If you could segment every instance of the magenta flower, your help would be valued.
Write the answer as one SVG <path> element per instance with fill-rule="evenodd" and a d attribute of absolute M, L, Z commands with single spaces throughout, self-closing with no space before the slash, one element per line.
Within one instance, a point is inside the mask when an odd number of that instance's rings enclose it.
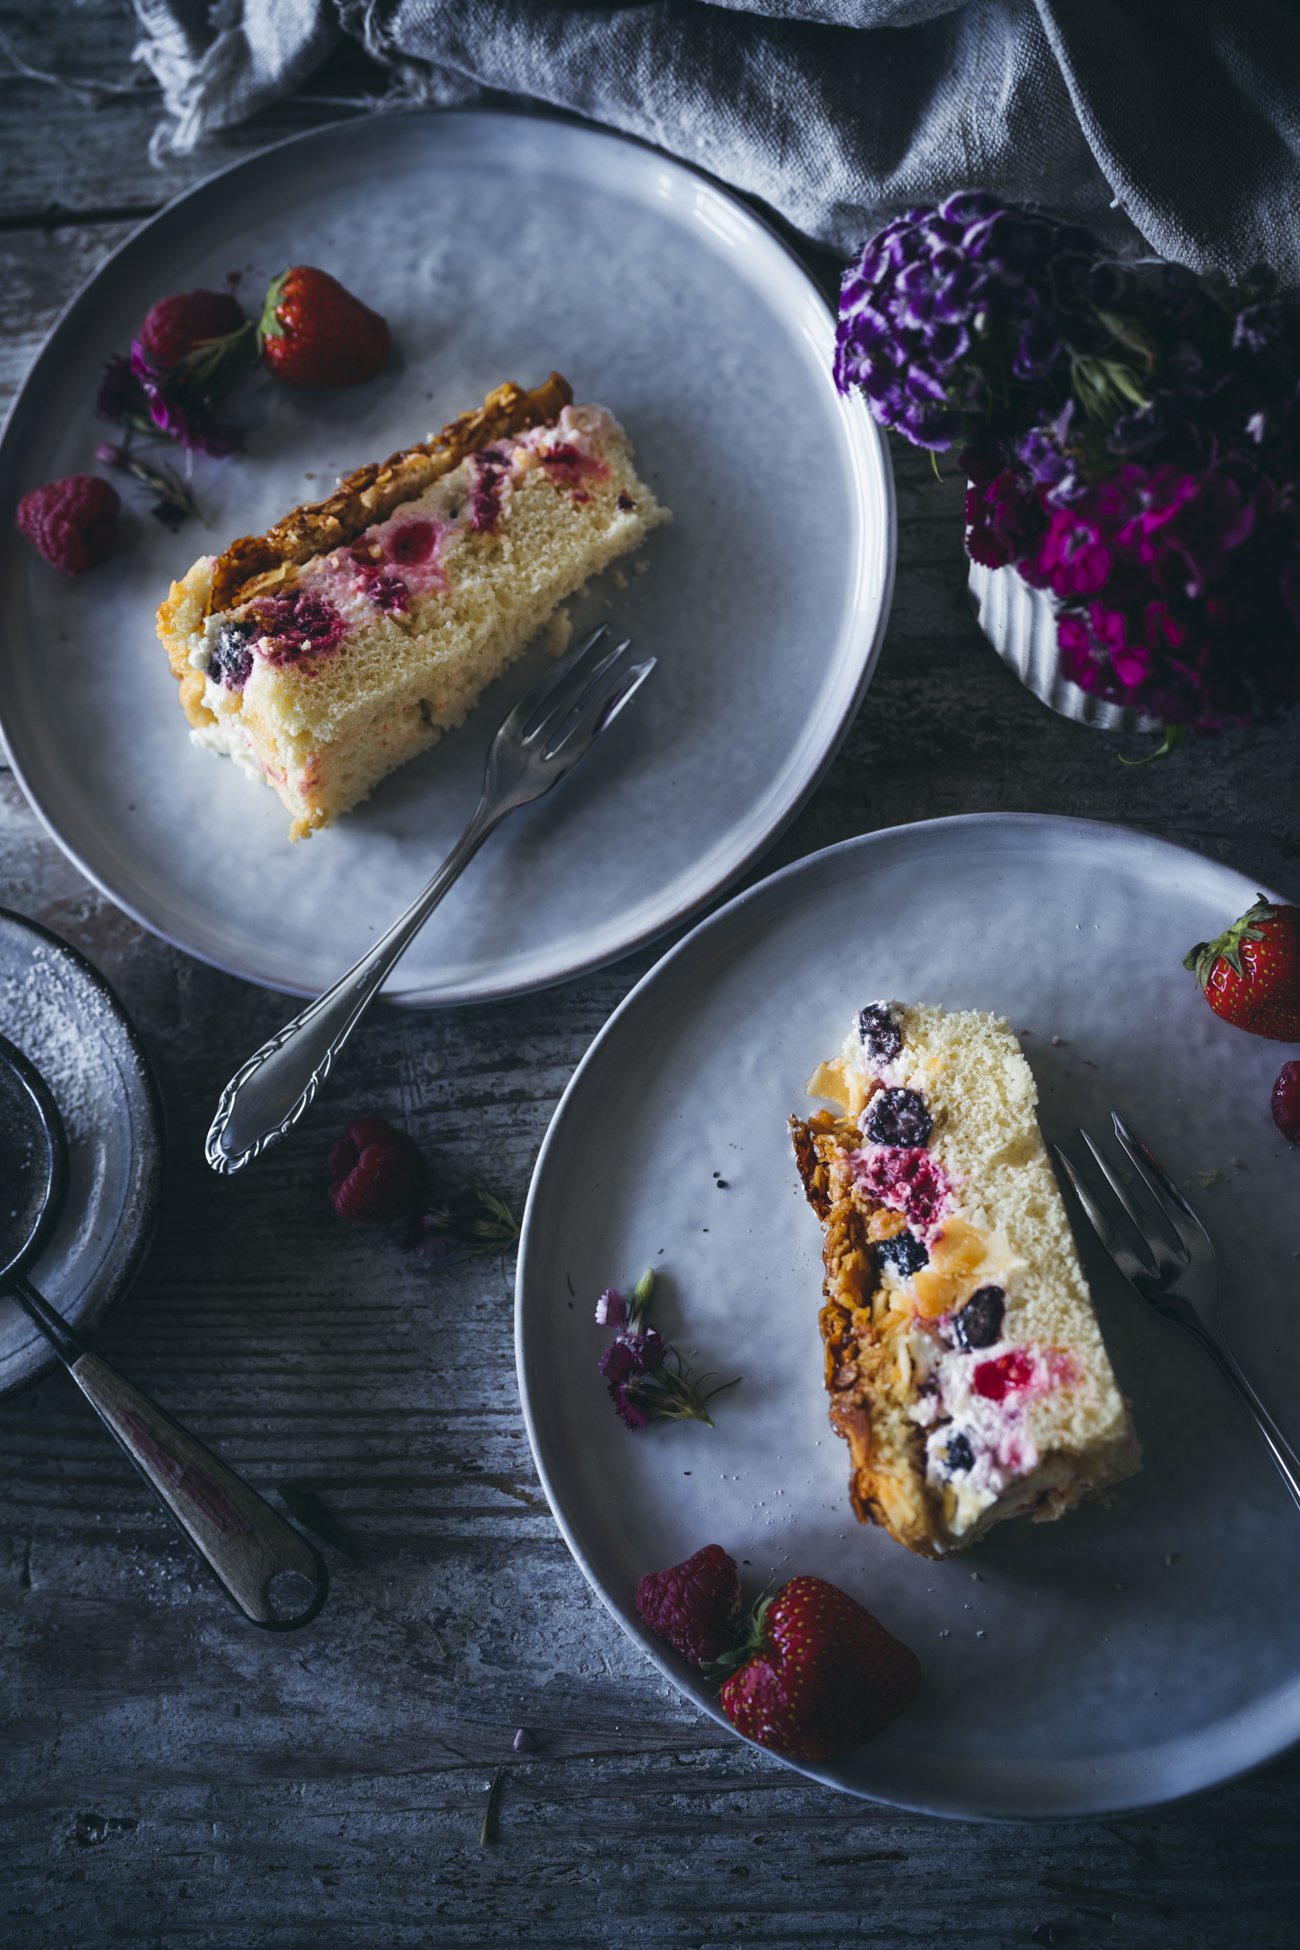
<path fill-rule="evenodd" d="M 1149 660 L 1149 652 L 1145 642 L 1130 640 L 1130 620 L 1124 612 L 1106 609 L 1095 601 L 1089 608 L 1089 618 L 1097 639 L 1109 655 L 1110 663 L 1120 683 L 1129 688 L 1135 687 L 1145 676 Z"/>
<path fill-rule="evenodd" d="M 1094 595 L 1103 589 L 1111 573 L 1113 555 L 1099 524 L 1073 510 L 1065 509 L 1054 513 L 1034 564 L 1035 577 L 1050 586 L 1058 596 L 1064 598 Z"/>
<path fill-rule="evenodd" d="M 613 1388 L 662 1365 L 668 1351 L 667 1345 L 655 1328 L 646 1329 L 617 1337 L 604 1351 L 599 1362 L 600 1371 Z"/>
<path fill-rule="evenodd" d="M 1237 482 L 1227 476 L 1186 476 L 1170 478 L 1171 471 L 1161 470 L 1164 477 L 1152 476 L 1151 505 L 1121 532 L 1121 541 L 1136 548 L 1139 560 L 1159 571 L 1162 583 L 1169 576 L 1193 598 L 1204 594 L 1208 584 L 1219 580 L 1227 571 L 1229 554 L 1247 540 L 1255 524 L 1255 509 L 1244 500 Z"/>
<path fill-rule="evenodd" d="M 232 453 L 240 445 L 238 432 L 217 423 L 211 398 L 174 376 L 177 369 L 160 371 L 152 363 L 137 340 L 132 347 L 130 370 L 141 387 L 154 428 L 187 448 L 219 457 Z"/>
<path fill-rule="evenodd" d="M 670 1351 L 656 1329 L 636 1328 L 629 1334 L 621 1335 L 606 1348 L 599 1362 L 600 1371 L 607 1381 L 610 1397 L 621 1419 L 630 1427 L 645 1427 L 651 1415 L 651 1405 L 644 1400 L 640 1383 L 643 1377 L 662 1369 Z"/>
<path fill-rule="evenodd" d="M 624 1384 L 610 1383 L 609 1393 L 617 1414 L 626 1427 L 636 1430 L 646 1427 L 651 1419 L 650 1408 L 642 1401 L 639 1391 Z"/>

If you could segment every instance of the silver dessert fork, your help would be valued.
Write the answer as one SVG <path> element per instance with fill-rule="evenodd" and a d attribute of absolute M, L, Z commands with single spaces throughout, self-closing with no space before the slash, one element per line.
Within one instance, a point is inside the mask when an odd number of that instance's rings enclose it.
<path fill-rule="evenodd" d="M 1116 1111 L 1110 1113 L 1115 1136 L 1163 1222 L 1157 1226 L 1143 1213 L 1090 1134 L 1080 1126 L 1080 1134 L 1151 1258 L 1146 1264 L 1103 1211 L 1060 1146 L 1054 1148 L 1085 1213 L 1103 1246 L 1139 1296 L 1165 1317 L 1186 1328 L 1204 1349 L 1246 1406 L 1295 1502 L 1300 1506 L 1300 1461 L 1241 1369 L 1219 1325 L 1217 1304 L 1218 1270 L 1216 1253 L 1194 1210 L 1143 1141 Z"/>
<path fill-rule="evenodd" d="M 525 693 L 498 729 L 488 750 L 481 801 L 463 835 L 426 887 L 386 933 L 331 989 L 312 1002 L 245 1062 L 225 1088 L 205 1144 L 206 1161 L 220 1174 L 236 1173 L 290 1129 L 313 1100 L 334 1059 L 402 953 L 496 825 L 510 812 L 544 795 L 576 766 L 656 667 L 653 656 L 635 664 L 625 661 L 630 639 L 599 655 L 607 625 L 600 626 Z"/>

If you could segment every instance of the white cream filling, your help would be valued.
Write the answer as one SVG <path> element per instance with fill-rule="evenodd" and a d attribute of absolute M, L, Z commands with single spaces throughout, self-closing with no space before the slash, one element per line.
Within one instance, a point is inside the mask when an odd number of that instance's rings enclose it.
<path fill-rule="evenodd" d="M 271 781 L 250 748 L 246 737 L 236 718 L 227 716 L 214 725 L 192 728 L 190 732 L 190 740 L 199 747 L 230 758 L 239 769 L 255 781 L 271 785 Z M 216 688 L 209 683 L 208 692 Z"/>

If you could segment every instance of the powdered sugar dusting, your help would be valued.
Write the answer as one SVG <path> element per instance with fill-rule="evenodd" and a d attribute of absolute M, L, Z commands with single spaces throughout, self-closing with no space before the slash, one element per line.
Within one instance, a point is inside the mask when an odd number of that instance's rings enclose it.
<path fill-rule="evenodd" d="M 0 1030 L 38 1069 L 58 1104 L 70 1145 L 95 1140 L 96 1104 L 111 1085 L 102 1053 L 82 1028 L 90 999 L 83 984 L 71 985 L 66 966 L 55 951 L 38 946 L 24 975 L 0 977 Z M 96 1005 L 111 1019 L 107 1003 L 99 996 Z"/>
<path fill-rule="evenodd" d="M 42 1074 L 60 1112 L 69 1146 L 69 1181 L 64 1218 L 40 1266 L 70 1267 L 92 1242 L 102 1219 L 108 1164 L 102 1105 L 118 1086 L 99 1038 L 87 1033 L 87 1017 L 103 1016 L 107 1025 L 114 1022 L 111 1006 L 55 949 L 38 944 L 23 972 L 0 977 L 0 1030 Z"/>

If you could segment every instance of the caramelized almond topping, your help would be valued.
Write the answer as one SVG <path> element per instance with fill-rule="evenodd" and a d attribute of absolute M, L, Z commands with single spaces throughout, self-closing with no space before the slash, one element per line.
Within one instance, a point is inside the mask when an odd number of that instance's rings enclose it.
<path fill-rule="evenodd" d="M 459 465 L 467 456 L 499 440 L 555 419 L 573 397 L 571 386 L 556 372 L 542 386 L 527 392 L 511 381 L 489 393 L 482 407 L 448 424 L 437 438 L 356 470 L 327 499 L 298 507 L 261 536 L 235 540 L 216 561 L 206 614 L 220 612 L 274 589 L 291 577 L 293 568 L 349 542 Z"/>

